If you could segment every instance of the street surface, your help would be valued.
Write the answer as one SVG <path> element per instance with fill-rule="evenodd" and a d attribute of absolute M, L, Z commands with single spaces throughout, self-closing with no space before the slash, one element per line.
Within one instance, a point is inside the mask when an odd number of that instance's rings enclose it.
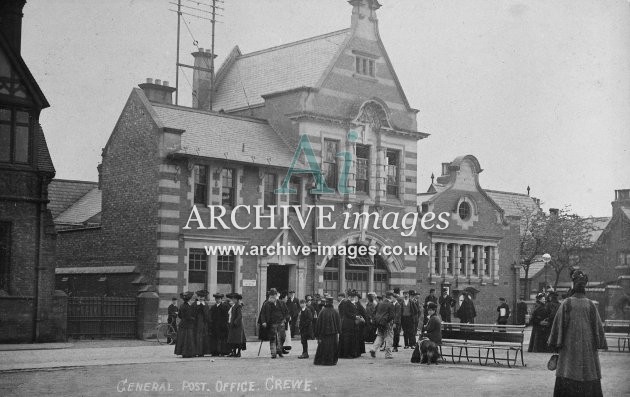
<path fill-rule="evenodd" d="M 385 360 L 382 352 L 374 360 L 367 354 L 357 359 L 342 359 L 337 366 L 329 367 L 314 366 L 312 362 L 316 345 L 315 340 L 310 343 L 310 360 L 296 359 L 301 349 L 299 340 L 292 340 L 293 352 L 283 358 L 270 359 L 268 343 L 263 344 L 260 357 L 256 357 L 260 342 L 250 342 L 242 358 L 205 358 L 184 359 L 175 357 L 172 346 L 162 346 L 146 341 L 103 341 L 57 344 L 55 349 L 33 350 L 7 350 L 10 346 L 0 347 L 0 396 L 110 396 L 235 395 L 258 396 L 280 395 L 345 396 L 429 395 L 434 396 L 508 396 L 513 395 L 548 396 L 552 394 L 555 374 L 545 368 L 549 353 L 525 353 L 526 367 L 489 366 L 483 367 L 476 364 L 443 364 L 429 366 L 410 363 L 411 350 L 400 350 L 392 360 Z M 630 396 L 630 353 L 600 352 L 603 376 L 602 385 L 605 396 Z"/>

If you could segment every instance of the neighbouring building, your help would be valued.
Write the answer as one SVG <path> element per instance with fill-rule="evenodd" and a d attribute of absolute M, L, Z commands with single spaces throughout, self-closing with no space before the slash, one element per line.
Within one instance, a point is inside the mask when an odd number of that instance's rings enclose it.
<path fill-rule="evenodd" d="M 17 342 L 61 340 L 65 338 L 65 295 L 55 293 L 54 274 L 55 244 L 56 235 L 51 213 L 47 207 L 49 183 L 56 174 L 39 121 L 40 112 L 50 106 L 21 56 L 21 34 L 24 0 L 5 0 L 0 3 L 0 319 L 0 342 Z"/>
<path fill-rule="evenodd" d="M 480 186 L 479 177 L 482 169 L 477 158 L 471 155 L 457 157 L 453 162 L 442 164 L 442 175 L 432 182 L 426 194 L 418 194 L 418 204 L 422 213 L 432 212 L 438 214 L 444 212 L 451 213 L 449 227 L 442 230 L 436 229 L 419 233 L 419 241 L 430 245 L 430 255 L 419 257 L 418 264 L 417 281 L 421 291 L 425 292 L 434 287 L 438 294 L 444 288 L 461 296 L 461 291 L 468 289 L 472 292 L 478 316 L 476 322 L 493 324 L 496 320 L 496 309 L 499 297 L 504 297 L 510 306 L 514 308 L 520 292 L 519 238 L 522 208 L 533 210 L 538 206 L 537 200 L 525 194 L 486 190 Z"/>

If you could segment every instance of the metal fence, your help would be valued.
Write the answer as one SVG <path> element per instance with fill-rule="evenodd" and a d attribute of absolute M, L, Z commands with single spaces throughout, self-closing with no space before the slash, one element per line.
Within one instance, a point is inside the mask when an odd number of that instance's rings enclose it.
<path fill-rule="evenodd" d="M 67 334 L 69 338 L 136 338 L 136 313 L 137 303 L 136 298 L 106 297 L 68 297 L 67 325 Z"/>

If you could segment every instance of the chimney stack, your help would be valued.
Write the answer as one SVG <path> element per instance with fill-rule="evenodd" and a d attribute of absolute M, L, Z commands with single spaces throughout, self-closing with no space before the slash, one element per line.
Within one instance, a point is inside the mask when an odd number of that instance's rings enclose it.
<path fill-rule="evenodd" d="M 216 56 L 211 53 L 211 50 L 207 49 L 199 48 L 199 51 L 192 53 L 194 59 L 193 86 L 193 90 L 192 107 L 197 109 L 206 110 L 212 110 L 212 85 L 213 77 L 212 75 L 213 61 Z"/>
<path fill-rule="evenodd" d="M 9 44 L 17 54 L 20 54 L 21 48 L 21 39 L 22 19 L 23 15 L 22 10 L 27 0 L 0 0 L 0 30 L 7 40 L 8 40 Z"/>
<path fill-rule="evenodd" d="M 442 176 L 450 175 L 449 174 L 449 170 L 450 162 L 443 162 L 442 165 Z"/>
<path fill-rule="evenodd" d="M 549 210 L 549 214 L 552 216 L 558 216 L 559 214 L 559 209 L 555 208 L 550 208 Z"/>
<path fill-rule="evenodd" d="M 155 79 L 155 83 L 152 78 L 147 78 L 145 83 L 139 84 L 139 87 L 143 90 L 149 101 L 164 104 L 173 104 L 172 93 L 176 90 L 174 87 L 170 87 L 168 81 L 163 81 L 163 82 L 159 79 Z"/>

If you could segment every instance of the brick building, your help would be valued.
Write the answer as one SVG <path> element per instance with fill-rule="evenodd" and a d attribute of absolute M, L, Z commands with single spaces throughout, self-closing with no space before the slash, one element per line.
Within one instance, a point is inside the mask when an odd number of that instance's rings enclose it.
<path fill-rule="evenodd" d="M 433 211 L 457 215 L 462 202 L 469 207 L 470 217 L 456 220 L 447 230 L 431 233 L 422 230 L 417 200 L 417 143 L 428 135 L 417 130 L 416 109 L 410 107 L 379 35 L 376 11 L 380 6 L 376 0 L 351 0 L 351 28 L 251 53 L 243 53 L 235 46 L 217 71 L 213 87 L 207 70 L 212 54 L 202 50 L 194 52 L 193 107 L 172 105 L 173 89 L 165 82 L 150 79 L 132 91 L 103 151 L 99 174 L 102 203 L 99 226 L 59 231 L 59 274 L 84 274 L 85 282 L 96 283 L 109 272 L 128 272 L 130 281 L 117 287 L 159 293 L 159 314 L 164 316 L 171 297 L 187 290 L 209 289 L 212 293 L 236 291 L 243 294 L 247 333 L 253 332 L 256 315 L 268 289 L 295 290 L 298 296 L 315 293 L 337 293 L 353 287 L 364 295 L 369 291 L 383 292 L 393 288 L 414 288 L 426 293 L 429 287 L 451 283 L 453 289 L 474 285 L 481 303 L 479 321 L 491 321 L 498 295 L 511 298 L 516 284 L 511 253 L 517 229 L 501 207 L 478 186 L 479 163 L 470 155 L 453 161 L 441 188 L 427 204 Z M 327 252 L 305 254 L 288 251 L 249 256 L 238 251 L 254 246 L 315 247 L 319 245 L 340 247 L 373 246 L 380 253 L 356 256 Z M 433 253 L 436 246 L 448 250 L 449 245 L 463 250 L 464 274 L 453 261 L 454 275 L 442 266 L 438 277 Z M 288 175 L 296 150 L 302 154 L 311 148 L 316 166 L 323 171 L 323 181 L 306 172 Z M 383 247 L 397 246 L 407 248 L 430 242 L 433 248 L 429 257 L 406 254 L 381 254 Z M 210 224 L 211 216 L 224 208 L 227 226 Z M 320 220 L 308 207 L 325 205 L 327 218 Z M 361 217 L 357 227 L 353 224 L 355 212 L 373 214 Z M 470 267 L 468 260 L 478 258 L 484 266 Z M 313 166 L 303 154 L 298 167 Z M 397 228 L 382 228 L 386 219 Z M 363 220 L 370 221 L 367 230 L 359 227 Z M 213 247 L 230 248 L 223 252 L 212 252 Z M 280 208 L 295 205 L 285 214 Z M 240 231 L 237 225 L 253 224 Z M 332 192 L 322 193 L 324 183 Z M 257 211 L 261 222 L 255 228 Z M 350 216 L 350 227 L 343 227 Z"/>
<path fill-rule="evenodd" d="M 537 206 L 536 200 L 524 194 L 485 190 L 479 184 L 479 174 L 482 170 L 478 160 L 472 155 L 458 157 L 450 163 L 442 163 L 442 175 L 433 181 L 427 192 L 418 195 L 418 204 L 422 213 L 432 212 L 437 213 L 447 212 L 451 214 L 448 229 L 424 231 L 419 234 L 419 241 L 424 242 L 430 246 L 430 256 L 418 256 L 417 288 L 426 293 L 432 287 L 439 292 L 443 287 L 457 293 L 472 287 L 477 314 L 476 322 L 493 324 L 496 320 L 496 309 L 499 297 L 504 297 L 510 306 L 514 309 L 520 288 L 518 246 L 521 208 L 533 208 Z"/>
<path fill-rule="evenodd" d="M 0 319 L 0 342 L 46 341 L 64 339 L 65 305 L 64 296 L 55 295 L 54 284 L 55 231 L 50 212 L 47 207 L 48 197 L 48 186 L 55 173 L 43 132 L 38 120 L 41 111 L 49 106 L 47 101 L 21 56 L 21 31 L 24 0 L 7 0 L 0 3 Z"/>

